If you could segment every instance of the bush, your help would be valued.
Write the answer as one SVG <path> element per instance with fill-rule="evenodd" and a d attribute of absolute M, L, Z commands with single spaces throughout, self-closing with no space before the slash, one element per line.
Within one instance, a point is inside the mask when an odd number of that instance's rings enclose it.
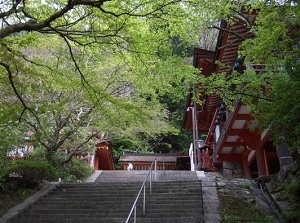
<path fill-rule="evenodd" d="M 0 176 L 0 189 L 3 191 L 5 191 L 5 186 L 6 180 L 4 176 Z"/>
<path fill-rule="evenodd" d="M 94 170 L 90 168 L 90 166 L 83 162 L 83 161 L 76 158 L 73 158 L 70 162 L 66 164 L 62 167 L 60 169 L 59 177 L 65 182 L 80 182 L 90 175 L 93 171 Z"/>
<path fill-rule="evenodd" d="M 300 215 L 300 213 L 298 211 L 294 211 L 290 210 L 288 211 L 284 211 L 282 214 L 285 221 L 285 222 L 292 223 L 299 223 Z"/>
<path fill-rule="evenodd" d="M 287 186 L 287 192 L 292 196 L 290 196 L 294 201 L 299 202 L 300 200 L 300 180 L 295 181 L 297 182 L 291 183 L 291 184 Z"/>
<path fill-rule="evenodd" d="M 7 177 L 8 177 L 12 175 L 15 177 L 19 177 L 23 183 L 24 183 L 28 186 L 34 186 L 38 184 L 41 180 L 53 180 L 57 178 L 57 170 L 50 165 L 47 161 L 38 160 L 34 160 L 18 159 L 20 160 L 16 160 L 4 171 L 6 176 Z"/>

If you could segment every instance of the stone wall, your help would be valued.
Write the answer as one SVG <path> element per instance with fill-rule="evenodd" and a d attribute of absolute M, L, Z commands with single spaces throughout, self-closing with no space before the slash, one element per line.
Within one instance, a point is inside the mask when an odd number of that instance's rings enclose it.
<path fill-rule="evenodd" d="M 223 163 L 222 172 L 223 176 L 228 177 L 243 177 L 244 175 L 243 166 L 241 162 L 236 162 L 224 161 Z"/>

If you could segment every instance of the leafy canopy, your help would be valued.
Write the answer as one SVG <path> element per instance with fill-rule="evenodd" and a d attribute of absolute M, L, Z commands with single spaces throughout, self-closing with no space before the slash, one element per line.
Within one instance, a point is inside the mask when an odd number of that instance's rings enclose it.
<path fill-rule="evenodd" d="M 244 80 L 247 80 L 247 91 L 271 100 L 258 99 L 260 100 L 246 100 L 250 104 L 258 119 L 262 129 L 269 128 L 272 136 L 275 140 L 279 137 L 284 136 L 293 150 L 297 150 L 300 145 L 299 135 L 300 129 L 299 121 L 300 119 L 300 104 L 298 99 L 300 95 L 300 55 L 299 44 L 300 34 L 299 30 L 300 24 L 300 8 L 298 3 L 291 1 L 287 1 L 280 4 L 274 2 L 271 4 L 258 4 L 260 11 L 255 30 L 256 38 L 246 41 L 243 46 L 243 54 L 246 55 L 246 62 L 265 64 L 265 71 L 261 73 L 257 76 L 250 72 L 245 73 Z"/>
<path fill-rule="evenodd" d="M 177 0 L 155 1 L 105 1 L 83 0 L 57 1 L 50 0 L 36 1 L 18 1 L 6 0 L 1 2 L 0 13 L 1 26 L 0 33 L 0 87 L 4 97 L 1 97 L 0 128 L 4 131 L 8 123 L 13 123 L 11 133 L 17 135 L 25 131 L 33 132 L 32 141 L 46 149 L 49 160 L 60 147 L 70 147 L 80 150 L 91 146 L 100 132 L 107 132 L 114 135 L 132 136 L 141 134 L 152 135 L 178 131 L 169 122 L 169 114 L 164 104 L 160 103 L 159 98 L 166 94 L 174 94 L 174 100 L 181 100 L 190 82 L 195 80 L 195 69 L 185 63 L 184 58 L 189 47 L 195 43 L 200 25 L 208 25 L 229 10 L 230 3 L 226 3 L 226 7 L 216 7 L 225 4 L 220 1 L 181 1 Z M 174 51 L 174 39 L 181 49 L 180 53 Z M 5 136 L 6 145 L 17 144 Z M 211 11 L 215 6 L 219 11 Z"/>

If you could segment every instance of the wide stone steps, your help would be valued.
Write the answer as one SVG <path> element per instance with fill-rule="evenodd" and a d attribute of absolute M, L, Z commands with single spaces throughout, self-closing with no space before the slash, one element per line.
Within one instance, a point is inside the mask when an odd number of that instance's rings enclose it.
<path fill-rule="evenodd" d="M 75 184 L 62 184 L 46 196 L 36 202 L 15 218 L 11 219 L 8 223 L 125 223 L 126 220 L 133 203 L 139 191 L 147 171 L 105 171 L 96 179 L 95 183 Z M 186 174 L 180 171 L 175 171 L 169 172 L 159 172 L 156 177 L 156 181 L 152 182 L 152 193 L 149 194 L 150 190 L 148 181 L 146 188 L 146 212 L 144 215 L 142 203 L 143 193 L 137 204 L 137 223 L 203 223 L 203 208 L 201 183 L 193 173 L 185 171 Z M 129 222 L 134 222 L 132 217 Z"/>
<path fill-rule="evenodd" d="M 122 183 L 127 182 L 143 182 L 148 173 L 148 171 L 130 171 L 116 170 L 114 171 L 103 171 L 100 176 L 100 177 L 97 178 L 95 182 L 98 183 L 102 183 L 102 182 L 106 183 L 113 182 L 115 183 L 118 182 Z M 152 176 L 154 176 L 153 173 Z"/>
<path fill-rule="evenodd" d="M 91 219 L 81 218 L 71 219 L 73 218 L 65 219 L 53 219 L 49 218 L 39 219 L 37 222 L 36 219 L 23 219 L 19 221 L 15 221 L 17 222 L 24 223 L 32 223 L 36 222 L 41 223 L 124 223 L 126 220 L 126 218 L 115 218 L 111 217 L 109 218 Z M 203 220 L 197 217 L 186 217 L 166 218 L 156 217 L 154 218 L 137 218 L 137 223 L 201 223 L 204 221 Z"/>
<path fill-rule="evenodd" d="M 83 218 L 74 218 L 62 219 L 58 219 L 48 218 L 46 217 L 42 219 L 35 219 L 31 218 L 23 219 L 19 219 L 12 222 L 19 223 L 123 223 L 127 220 L 124 218 L 111 218 L 113 217 L 105 218 L 96 219 L 98 218 L 91 219 Z"/>

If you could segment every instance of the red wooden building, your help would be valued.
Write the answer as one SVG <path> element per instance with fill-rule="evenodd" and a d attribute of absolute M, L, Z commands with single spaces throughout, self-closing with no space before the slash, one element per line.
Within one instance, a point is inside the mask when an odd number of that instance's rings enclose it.
<path fill-rule="evenodd" d="M 112 145 L 111 141 L 102 141 L 104 142 L 100 142 L 96 145 L 96 149 L 94 157 L 94 169 L 97 170 L 115 170 L 114 162 L 113 158 L 112 149 Z"/>
<path fill-rule="evenodd" d="M 157 164 L 157 170 L 189 170 L 190 168 L 190 163 L 189 156 L 182 154 L 174 154 L 176 153 L 168 154 L 148 154 L 132 152 L 126 152 L 120 157 L 119 161 L 121 164 L 121 169 L 126 171 L 129 164 L 130 162 L 133 166 L 133 170 L 148 170 L 153 162 L 156 158 Z"/>
<path fill-rule="evenodd" d="M 111 141 L 105 141 L 101 140 L 95 145 L 95 149 L 94 152 L 87 152 L 79 151 L 75 153 L 75 157 L 83 161 L 96 170 L 115 170 L 114 161 L 112 151 L 112 145 Z M 26 137 L 25 139 L 25 143 L 23 145 L 19 146 L 14 146 L 11 151 L 7 152 L 7 156 L 13 159 L 25 158 L 27 157 L 25 156 L 34 151 L 35 147 L 30 141 L 30 137 Z M 67 154 L 72 152 L 75 151 L 71 148 L 65 149 L 67 148 L 61 147 L 60 151 Z"/>
<path fill-rule="evenodd" d="M 256 123 L 249 109 L 238 98 L 232 102 L 234 109 L 233 111 L 228 110 L 225 103 L 223 103 L 222 98 L 217 95 L 212 94 L 208 95 L 204 93 L 200 95 L 200 100 L 205 102 L 201 106 L 192 101 L 193 93 L 190 93 L 187 98 L 186 109 L 183 122 L 183 128 L 193 130 L 194 142 L 198 142 L 198 131 L 207 133 L 207 137 L 199 149 L 198 143 L 194 143 L 192 150 L 194 155 L 193 161 L 195 165 L 195 169 L 203 169 L 205 159 L 202 151 L 209 152 L 210 161 L 208 170 L 213 170 L 220 167 L 225 175 L 253 177 L 275 173 L 279 171 L 279 163 L 275 148 L 269 138 L 267 131 L 252 130 Z M 243 11 L 235 16 L 232 23 L 228 24 L 224 21 L 220 22 L 219 33 L 218 39 L 215 51 L 210 51 L 203 49 L 195 49 L 193 61 L 194 66 L 202 70 L 202 74 L 206 76 L 216 73 L 216 74 L 224 72 L 229 75 L 235 70 L 241 73 L 246 69 L 255 69 L 255 65 L 247 68 L 243 64 L 242 58 L 238 58 L 238 50 L 244 40 L 248 38 L 252 38 L 251 27 L 254 23 L 256 16 L 255 12 L 247 12 Z M 206 162 L 205 167 L 208 167 Z"/>
<path fill-rule="evenodd" d="M 96 143 L 95 148 L 96 149 L 92 152 L 84 152 L 86 151 L 75 153 L 75 157 L 82 160 L 95 170 L 115 170 L 112 148 L 112 142 L 109 140 L 100 140 Z"/>

